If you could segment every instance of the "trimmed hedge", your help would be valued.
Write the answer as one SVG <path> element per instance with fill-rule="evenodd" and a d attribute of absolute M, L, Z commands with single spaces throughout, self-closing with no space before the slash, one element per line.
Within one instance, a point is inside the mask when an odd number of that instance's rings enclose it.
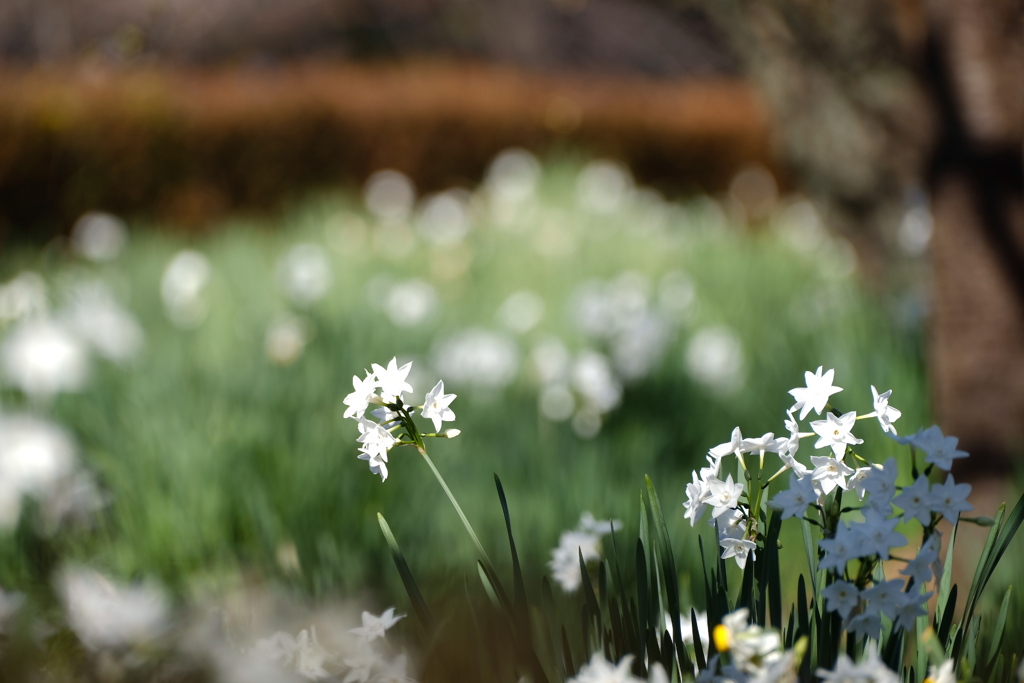
<path fill-rule="evenodd" d="M 628 163 L 641 179 L 671 189 L 720 189 L 742 163 L 770 160 L 766 110 L 748 84 L 735 81 L 639 81 L 580 75 L 533 74 L 495 66 L 438 64 L 369 66 L 312 63 L 265 68 L 221 68 L 213 70 L 154 68 L 119 70 L 94 65 L 24 69 L 0 68 L 0 238 L 44 238 L 66 228 L 83 210 L 100 209 L 126 214 L 149 214 L 197 228 L 230 209 L 271 207 L 300 190 L 362 182 L 371 172 L 388 166 L 408 173 L 423 190 L 476 183 L 494 154 L 513 145 L 540 151 L 579 148 Z"/>

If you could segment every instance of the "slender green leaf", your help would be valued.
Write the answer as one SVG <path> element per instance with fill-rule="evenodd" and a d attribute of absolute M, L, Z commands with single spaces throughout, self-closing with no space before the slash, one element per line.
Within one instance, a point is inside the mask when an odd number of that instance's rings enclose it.
<path fill-rule="evenodd" d="M 418 586 L 390 528 L 382 514 L 377 514 L 380 527 L 391 552 L 404 586 L 420 623 L 427 633 L 433 633 L 435 628 L 434 620 Z"/>
<path fill-rule="evenodd" d="M 528 608 L 523 577 L 514 539 L 507 500 L 499 477 L 495 473 L 494 478 L 502 509 L 506 526 L 512 561 L 515 606 L 517 613 L 517 619 L 521 627 L 529 630 Z"/>
<path fill-rule="evenodd" d="M 636 571 L 639 653 L 647 652 L 648 636 L 653 630 L 652 617 L 650 607 L 650 596 L 649 592 L 645 550 L 642 539 L 638 539 L 636 549 Z"/>
<path fill-rule="evenodd" d="M 952 650 L 951 630 L 958 594 L 958 587 L 954 584 L 950 590 L 946 602 L 946 608 L 939 623 L 937 631 L 937 636 L 947 658 Z"/>
<path fill-rule="evenodd" d="M 953 556 L 959 525 L 959 519 L 956 525 L 954 525 L 949 538 L 945 562 L 939 584 L 939 591 L 937 596 L 935 617 L 936 629 L 941 624 L 946 611 L 946 607 L 952 587 L 952 578 Z M 945 647 L 945 640 L 940 640 L 944 647 Z"/>
<path fill-rule="evenodd" d="M 1009 586 L 1004 595 L 997 620 L 991 636 L 992 638 L 989 651 L 988 660 L 988 668 L 992 667 L 996 657 L 1002 644 L 1008 609 L 1012 591 L 1012 586 Z"/>

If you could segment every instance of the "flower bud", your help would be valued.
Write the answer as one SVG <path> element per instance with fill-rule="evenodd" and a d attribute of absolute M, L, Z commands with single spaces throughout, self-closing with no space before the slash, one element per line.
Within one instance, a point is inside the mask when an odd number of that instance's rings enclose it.
<path fill-rule="evenodd" d="M 450 439 L 458 436 L 461 434 L 461 430 L 452 428 L 446 430 L 442 433 L 442 437 L 443 436 Z"/>

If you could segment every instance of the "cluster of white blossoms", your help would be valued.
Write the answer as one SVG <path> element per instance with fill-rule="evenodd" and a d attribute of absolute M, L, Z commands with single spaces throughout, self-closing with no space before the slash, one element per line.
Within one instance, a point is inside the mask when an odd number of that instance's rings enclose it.
<path fill-rule="evenodd" d="M 582 554 L 585 564 L 602 558 L 601 545 L 602 536 L 620 529 L 623 524 L 618 520 L 596 520 L 590 512 L 584 512 L 576 529 L 563 532 L 560 537 L 559 544 L 552 552 L 552 558 L 548 564 L 554 578 L 565 592 L 575 592 L 582 583 L 582 572 L 579 559 Z"/>
<path fill-rule="evenodd" d="M 359 428 L 360 459 L 368 461 L 371 472 L 381 475 L 382 481 L 388 477 L 388 453 L 395 445 L 408 444 L 423 448 L 421 436 L 431 436 L 453 438 L 460 433 L 457 429 L 441 430 L 442 423 L 454 420 L 456 416 L 450 407 L 451 402 L 456 398 L 456 394 L 445 394 L 443 381 L 439 381 L 426 396 L 421 406 L 406 405 L 402 395 L 414 391 L 407 379 L 412 367 L 411 361 L 399 367 L 396 358 L 392 358 L 386 368 L 374 363 L 363 379 L 353 375 L 353 392 L 343 399 L 347 408 L 343 417 L 356 420 Z M 434 434 L 420 434 L 412 420 L 412 412 L 418 407 L 423 417 L 432 421 L 435 429 Z M 379 421 L 375 422 L 364 417 L 371 403 L 381 406 L 370 413 Z"/>
<path fill-rule="evenodd" d="M 957 438 L 944 436 L 936 425 L 908 437 L 897 437 L 894 423 L 902 414 L 888 403 L 892 391 L 879 392 L 871 386 L 873 411 L 863 414 L 828 410 L 822 419 L 809 422 L 809 430 L 803 431 L 800 424 L 812 411 L 820 416 L 841 388 L 833 385 L 834 370 L 805 373 L 806 386 L 789 391 L 796 403 L 788 410 L 785 425 L 788 435 L 776 438 L 771 432 L 756 438 L 744 438 L 737 427 L 730 440 L 709 450 L 708 466 L 693 474 L 693 482 L 687 486 L 686 517 L 694 524 L 711 507 L 711 525 L 717 525 L 723 558 L 733 557 L 742 569 L 758 548 L 758 518 L 764 504 L 778 510 L 783 520 L 793 517 L 806 520 L 822 528 L 820 568 L 831 571 L 828 585 L 823 592 L 828 610 L 840 613 L 849 632 L 878 639 L 884 615 L 899 628 L 911 629 L 916 619 L 926 613 L 925 604 L 931 594 L 920 589 L 941 574 L 939 555 L 941 537 L 935 527 L 942 518 L 954 524 L 960 513 L 973 509 L 966 499 L 971 489 L 970 484 L 957 484 L 950 473 L 942 483 L 929 483 L 933 469 L 949 470 L 955 460 L 969 455 L 957 448 Z M 894 457 L 882 464 L 870 462 L 851 448 L 864 442 L 852 433 L 856 421 L 875 417 L 885 434 L 923 454 L 924 469 L 911 486 L 897 486 L 897 465 Z M 915 518 L 923 526 L 922 545 L 913 559 L 894 558 L 889 550 L 907 546 L 908 540 L 896 527 Z M 905 578 L 874 583 L 871 569 L 890 559 L 905 563 L 900 572 Z M 789 470 L 789 487 L 767 501 L 768 484 Z M 722 480 L 723 459 L 734 454 L 743 479 L 735 482 L 731 473 Z M 803 438 L 817 437 L 808 464 L 795 458 Z M 765 453 L 777 454 L 782 467 L 770 476 L 763 472 Z M 849 491 L 862 506 L 852 508 L 850 498 L 839 498 Z M 851 575 L 849 562 L 859 560 L 858 570 Z M 856 512 L 854 519 L 840 518 L 844 512 Z M 757 465 L 745 458 L 756 455 Z"/>
<path fill-rule="evenodd" d="M 404 653 L 391 657 L 384 646 L 386 632 L 406 615 L 395 615 L 395 608 L 390 608 L 378 617 L 366 611 L 362 613 L 362 626 L 348 630 L 350 636 L 328 648 L 321 644 L 315 626 L 303 630 L 295 637 L 285 631 L 278 631 L 271 636 L 257 641 L 249 651 L 250 656 L 259 661 L 275 664 L 310 680 L 328 679 L 339 680 L 343 683 L 413 683 L 407 672 L 408 662 Z"/>

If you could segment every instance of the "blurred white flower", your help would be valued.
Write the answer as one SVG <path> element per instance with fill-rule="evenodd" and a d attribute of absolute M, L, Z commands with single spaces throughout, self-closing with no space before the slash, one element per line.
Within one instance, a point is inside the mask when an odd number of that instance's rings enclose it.
<path fill-rule="evenodd" d="M 35 317 L 22 321 L 12 330 L 0 349 L 0 371 L 9 382 L 30 396 L 38 398 L 47 398 L 63 391 L 76 391 L 83 388 L 89 376 L 89 361 L 86 346 L 66 325 L 47 317 Z"/>
<path fill-rule="evenodd" d="M 450 190 L 435 195 L 425 200 L 416 223 L 417 230 L 425 241 L 438 246 L 449 247 L 461 243 L 471 229 L 466 193 L 462 191 Z"/>
<path fill-rule="evenodd" d="M 99 262 L 107 262 L 116 259 L 121 252 L 127 240 L 128 233 L 127 228 L 121 219 L 111 214 L 100 212 L 88 212 L 79 218 L 73 227 L 70 238 L 71 245 L 78 254 L 92 261 Z"/>
<path fill-rule="evenodd" d="M 606 660 L 602 652 L 594 652 L 589 662 L 583 665 L 576 677 L 569 679 L 568 683 L 645 683 L 643 679 L 634 676 L 629 672 L 634 658 L 631 654 L 624 656 L 617 665 Z"/>
<path fill-rule="evenodd" d="M 362 626 L 352 629 L 351 632 L 368 641 L 372 641 L 385 636 L 386 631 L 394 626 L 400 620 L 407 615 L 402 614 L 396 615 L 394 606 L 386 610 L 380 616 L 376 616 L 367 611 L 363 611 L 361 616 Z"/>
<path fill-rule="evenodd" d="M 381 170 L 370 176 L 366 183 L 364 191 L 364 200 L 369 211 L 379 220 L 386 222 L 398 222 L 405 221 L 409 216 L 415 201 L 416 193 L 413 183 L 406 175 L 394 170 Z"/>
<path fill-rule="evenodd" d="M 14 527 L 20 515 L 22 497 L 27 495 L 38 498 L 45 502 L 46 498 L 56 493 L 60 482 L 71 475 L 75 465 L 76 455 L 75 447 L 69 435 L 57 425 L 34 417 L 23 415 L 0 414 L 0 528 L 9 529 Z"/>
<path fill-rule="evenodd" d="M 600 432 L 602 425 L 602 416 L 600 412 L 591 405 L 582 405 L 574 414 L 571 423 L 574 431 L 580 438 L 589 439 L 594 438 Z"/>
<path fill-rule="evenodd" d="M 531 349 L 530 358 L 535 372 L 541 384 L 562 383 L 568 381 L 568 375 L 571 362 L 571 355 L 562 341 L 555 336 L 548 336 L 539 342 Z"/>
<path fill-rule="evenodd" d="M 497 202 L 504 204 L 519 204 L 532 198 L 535 194 L 541 171 L 539 163 L 531 153 L 523 149 L 513 148 L 501 152 L 493 161 L 489 167 L 485 181 L 485 185 L 492 198 Z"/>
<path fill-rule="evenodd" d="M 584 350 L 577 356 L 572 368 L 572 385 L 584 400 L 586 404 L 592 407 L 600 413 L 606 413 L 617 407 L 621 400 L 623 388 L 611 368 L 611 365 L 606 356 L 596 351 L 590 350 Z"/>
<path fill-rule="evenodd" d="M 699 330 L 692 338 L 687 346 L 685 357 L 687 371 L 695 381 L 699 382 L 715 393 L 725 395 L 733 394 L 742 387 L 745 381 L 745 365 L 743 348 L 738 336 L 729 328 L 722 325 Z"/>
<path fill-rule="evenodd" d="M 44 312 L 47 308 L 46 284 L 42 277 L 32 271 L 25 271 L 6 283 L 0 285 L 0 324 L 12 321 L 32 314 Z"/>
<path fill-rule="evenodd" d="M 580 205 L 589 211 L 605 214 L 618 210 L 623 206 L 632 190 L 632 179 L 627 169 L 620 164 L 604 160 L 589 162 L 582 170 L 577 178 L 577 198 Z"/>
<path fill-rule="evenodd" d="M 645 315 L 633 325 L 619 333 L 612 341 L 611 352 L 616 371 L 626 380 L 634 380 L 647 376 L 662 358 L 670 340 L 670 330 L 666 321 L 659 315 L 653 312 Z"/>
<path fill-rule="evenodd" d="M 682 270 L 674 270 L 666 273 L 661 277 L 658 287 L 658 307 L 671 319 L 678 321 L 684 321 L 691 317 L 697 305 L 696 289 L 692 278 Z"/>
<path fill-rule="evenodd" d="M 202 294 L 211 276 L 211 267 L 207 258 L 200 253 L 192 250 L 182 250 L 175 255 L 165 269 L 161 281 L 161 294 L 166 314 L 172 323 L 181 328 L 194 328 L 202 323 L 207 313 L 207 306 Z"/>
<path fill-rule="evenodd" d="M 70 301 L 64 315 L 71 328 L 94 348 L 102 356 L 116 362 L 125 362 L 135 357 L 142 348 L 144 337 L 142 329 L 133 316 L 120 305 L 107 285 L 98 281 L 78 284 L 71 292 Z"/>
<path fill-rule="evenodd" d="M 520 290 L 512 294 L 502 303 L 497 312 L 498 321 L 505 327 L 514 333 L 523 334 L 534 328 L 543 319 L 545 308 L 543 299 L 535 292 L 528 290 Z"/>
<path fill-rule="evenodd" d="M 278 365 L 287 366 L 294 362 L 303 352 L 309 340 L 308 326 L 303 318 L 295 316 L 286 316 L 275 320 L 268 326 L 265 336 L 264 348 L 268 358 Z"/>
<path fill-rule="evenodd" d="M 294 245 L 278 262 L 277 271 L 278 282 L 283 291 L 292 302 L 299 306 L 307 306 L 321 299 L 328 292 L 333 280 L 332 270 L 326 253 L 320 246 L 310 243 Z"/>
<path fill-rule="evenodd" d="M 515 342 L 506 335 L 475 328 L 471 328 L 441 342 L 434 350 L 434 366 L 438 373 L 457 386 L 470 386 L 484 390 L 501 390 L 516 377 L 519 365 L 519 354 Z"/>
<path fill-rule="evenodd" d="M 564 383 L 547 384 L 542 388 L 539 398 L 539 410 L 546 419 L 553 421 L 563 421 L 569 419 L 575 411 L 576 403 L 574 395 Z"/>
<path fill-rule="evenodd" d="M 421 324 L 432 316 L 438 307 L 438 299 L 435 288 L 426 281 L 414 278 L 396 283 L 389 288 L 384 305 L 384 311 L 393 324 L 399 327 L 411 327 Z"/>
<path fill-rule="evenodd" d="M 614 520 L 596 521 L 591 513 L 584 512 L 576 529 L 561 533 L 559 544 L 552 552 L 552 558 L 548 563 L 553 577 L 566 592 L 573 592 L 578 589 L 582 582 L 582 577 L 579 558 L 581 554 L 585 563 L 601 559 L 601 536 L 621 528 L 621 522 Z"/>
<path fill-rule="evenodd" d="M 84 645 L 91 649 L 114 648 L 127 645 L 138 645 L 154 641 L 162 635 L 168 626 L 170 614 L 169 602 L 162 590 L 151 584 L 119 585 L 95 571 L 84 567 L 71 567 L 64 570 L 59 579 L 58 589 L 63 599 L 69 624 Z"/>

